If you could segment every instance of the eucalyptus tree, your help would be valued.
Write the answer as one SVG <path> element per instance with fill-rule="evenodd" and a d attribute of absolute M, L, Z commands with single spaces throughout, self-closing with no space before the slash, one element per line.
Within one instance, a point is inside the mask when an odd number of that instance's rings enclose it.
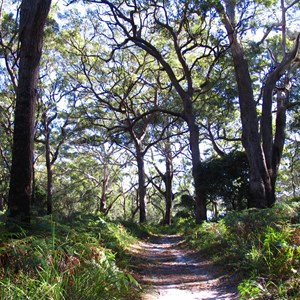
<path fill-rule="evenodd" d="M 171 215 L 172 201 L 174 196 L 173 194 L 172 187 L 174 172 L 173 159 L 171 143 L 171 139 L 167 132 L 166 134 L 166 139 L 162 140 L 162 145 L 163 149 L 162 150 L 165 160 L 165 172 L 161 171 L 159 167 L 155 165 L 155 168 L 159 176 L 159 181 L 158 185 L 152 178 L 152 183 L 154 186 L 165 199 L 164 221 L 163 219 L 164 224 L 171 225 Z M 160 182 L 163 182 L 165 187 L 163 190 L 161 186 Z"/>
<path fill-rule="evenodd" d="M 299 149 L 300 143 L 298 134 L 300 125 L 299 120 L 300 120 L 299 115 L 298 106 L 300 103 L 294 102 L 288 109 L 293 111 L 293 115 L 288 118 L 287 134 L 285 148 L 283 154 L 282 162 L 279 179 L 279 187 L 282 193 L 281 194 L 282 196 L 295 197 L 293 198 L 299 197 L 300 178 L 299 173 L 300 167 L 299 169 L 300 156 Z M 294 82 L 298 83 L 295 88 L 291 92 L 291 97 L 299 94 L 300 80 L 298 76 Z"/>
<path fill-rule="evenodd" d="M 74 151 L 79 158 L 78 163 L 70 163 L 70 172 L 78 173 L 78 177 L 85 177 L 90 183 L 88 195 L 91 196 L 91 193 L 94 197 L 94 201 L 92 202 L 90 211 L 100 212 L 107 215 L 113 210 L 113 208 L 127 192 L 126 191 L 127 187 L 123 188 L 125 170 L 130 163 L 130 159 L 123 149 L 109 140 L 105 129 L 89 126 L 91 120 L 84 120 L 85 126 L 78 128 L 74 127 L 73 136 L 71 142 L 72 152 Z M 85 169 L 84 164 L 86 158 L 87 166 Z M 73 153 L 71 157 L 75 154 Z"/>
<path fill-rule="evenodd" d="M 75 122 L 71 121 L 72 115 L 72 111 L 60 111 L 57 106 L 57 103 L 52 100 L 60 101 L 61 97 L 65 97 L 66 93 L 64 92 L 60 95 L 56 94 L 57 99 L 49 99 L 48 106 L 46 102 L 40 104 L 40 112 L 41 114 L 38 120 L 39 122 L 36 135 L 35 136 L 35 142 L 43 144 L 44 148 L 44 153 L 47 177 L 47 214 L 52 214 L 53 180 L 53 167 L 55 163 L 59 157 L 61 149 L 70 137 Z M 35 156 L 40 156 L 37 152 Z M 46 98 L 47 96 L 42 97 Z"/>
<path fill-rule="evenodd" d="M 148 180 L 157 192 L 158 196 L 154 194 L 152 198 L 163 199 L 164 201 L 157 201 L 156 206 L 161 211 L 163 218 L 162 222 L 165 224 L 170 225 L 172 220 L 172 208 L 175 195 L 174 188 L 174 177 L 177 177 L 178 169 L 178 157 L 182 155 L 186 152 L 186 148 L 188 147 L 186 139 L 182 139 L 183 135 L 187 130 L 183 124 L 182 120 L 175 119 L 170 116 L 162 116 L 165 118 L 160 119 L 159 123 L 153 124 L 152 133 L 156 130 L 160 130 L 160 127 L 169 124 L 161 141 L 151 148 L 151 155 L 148 160 L 149 170 Z M 151 203 L 154 202 L 150 199 Z"/>
<path fill-rule="evenodd" d="M 67 215 L 74 213 L 95 213 L 99 212 L 108 215 L 112 218 L 123 216 L 123 197 L 129 196 L 123 180 L 125 166 L 127 162 L 124 156 L 124 151 L 115 145 L 105 142 L 99 135 L 99 131 L 97 136 L 84 136 L 82 133 L 74 132 L 75 137 L 68 149 L 63 156 L 60 156 L 54 167 L 55 174 L 54 183 L 54 191 L 53 195 L 54 211 L 58 211 Z"/>
<path fill-rule="evenodd" d="M 0 140 L 1 138 L 0 152 L 0 197 L 5 205 L 7 205 L 8 192 L 10 175 L 11 163 L 12 134 L 13 130 L 13 106 L 14 108 L 13 94 L 8 90 L 1 90 L 0 93 L 1 100 L 0 101 Z"/>
<path fill-rule="evenodd" d="M 117 145 L 107 143 L 103 143 L 96 151 L 99 160 L 101 165 L 101 170 L 102 172 L 100 181 L 101 189 L 101 193 L 97 196 L 98 200 L 99 198 L 97 211 L 101 212 L 107 215 L 112 209 L 114 205 L 121 197 L 124 193 L 124 189 L 122 187 L 122 180 L 121 176 L 123 175 L 122 171 L 128 162 L 127 159 L 124 159 L 123 151 Z"/>
<path fill-rule="evenodd" d="M 142 57 L 141 60 L 135 52 L 126 51 L 119 54 L 110 59 L 110 71 L 114 73 L 110 78 L 110 85 L 106 84 L 105 89 L 101 92 L 96 86 L 104 82 L 91 81 L 91 74 L 85 73 L 88 78 L 89 86 L 90 91 L 96 98 L 97 102 L 97 106 L 103 106 L 102 110 L 106 111 L 105 120 L 97 120 L 100 125 L 106 128 L 112 142 L 117 144 L 125 149 L 132 154 L 136 161 L 138 176 L 138 194 L 139 222 L 146 222 L 147 218 L 145 163 L 145 156 L 151 147 L 163 138 L 167 126 L 162 127 L 154 135 L 151 130 L 156 122 L 158 115 L 157 107 L 159 106 L 157 94 L 157 89 L 152 87 L 151 83 L 147 82 L 149 77 L 148 73 L 152 74 L 150 67 L 153 66 L 152 61 L 148 61 L 149 56 Z M 107 109 L 111 112 L 109 115 Z"/>
<path fill-rule="evenodd" d="M 61 150 L 69 140 L 72 134 L 72 130 L 76 124 L 78 120 L 73 116 L 77 99 L 77 87 L 73 85 L 71 80 L 69 80 L 68 73 L 69 70 L 68 63 L 64 49 L 64 45 L 61 41 L 61 34 L 59 26 L 52 12 L 48 19 L 47 25 L 45 29 L 45 39 L 44 54 L 40 69 L 40 91 L 37 103 L 35 133 L 35 142 L 44 146 L 42 147 L 36 147 L 35 152 L 36 162 L 40 165 L 43 156 L 46 167 L 47 181 L 46 185 L 47 195 L 47 214 L 51 214 L 53 209 L 52 205 L 53 189 L 53 168 L 55 163 L 59 158 Z"/>
<path fill-rule="evenodd" d="M 167 73 L 170 89 L 175 89 L 181 101 L 180 108 L 180 114 L 187 124 L 189 129 L 189 140 L 192 158 L 193 174 L 200 161 L 199 138 L 199 132 L 194 105 L 195 101 L 200 99 L 202 94 L 209 88 L 209 80 L 216 61 L 224 53 L 221 44 L 215 45 L 210 40 L 212 34 L 210 25 L 212 16 L 205 16 L 194 9 L 194 5 L 188 2 L 182 3 L 181 1 L 165 2 L 152 1 L 148 2 L 124 2 L 118 3 L 110 1 L 91 0 L 83 2 L 100 5 L 92 7 L 99 19 L 103 21 L 110 33 L 107 37 L 107 42 L 114 52 L 134 45 L 147 53 L 157 60 L 162 70 Z M 205 197 L 201 190 L 196 190 L 196 221 L 200 222 L 206 219 L 206 204 Z M 194 81 L 195 76 L 198 80 Z"/>
<path fill-rule="evenodd" d="M 286 197 L 299 198 L 300 177 L 299 166 L 300 159 L 299 150 L 300 142 L 297 134 L 286 138 L 286 142 L 282 157 L 282 161 L 277 185 L 277 197 L 281 197 L 288 198 Z"/>
<path fill-rule="evenodd" d="M 0 113 L 1 119 L 0 124 L 1 140 L 0 151 L 0 155 L 2 162 L 3 167 L 9 171 L 11 162 L 11 155 L 12 139 L 11 139 L 13 131 L 13 116 L 14 104 L 13 93 L 6 84 L 0 92 L 1 97 L 0 104 Z"/>
<path fill-rule="evenodd" d="M 12 9 L 18 10 L 18 1 L 14 1 L 15 6 L 7 6 L 4 2 L 2 7 L 1 37 L 0 41 L 1 47 L 1 52 L 4 63 L 1 67 L 3 76 L 2 81 L 2 100 L 4 100 L 1 106 L 2 117 L 1 118 L 4 131 L 7 133 L 7 140 L 3 135 L 1 146 L 1 156 L 8 170 L 10 171 L 11 161 L 11 155 L 12 141 L 10 141 L 13 134 L 13 113 L 15 106 L 15 94 L 17 93 L 18 83 L 19 60 L 20 56 L 18 36 L 18 13 L 13 13 Z M 54 74 L 58 73 L 58 67 L 62 63 L 58 64 L 59 56 L 57 50 L 55 53 L 54 48 L 58 48 L 57 39 L 55 35 L 58 34 L 58 26 L 53 17 L 53 12 L 48 17 L 48 18 L 45 28 L 46 47 L 44 47 L 44 58 L 41 66 L 42 70 L 40 77 L 39 92 L 36 98 L 37 106 L 36 118 L 34 126 L 34 133 L 36 136 L 36 128 L 40 120 L 40 116 L 41 110 L 49 110 L 49 104 L 47 108 L 45 103 L 42 104 L 44 98 L 45 82 L 49 82 L 47 88 L 53 83 Z M 49 92 L 53 98 L 56 93 L 54 91 Z M 54 65 L 58 66 L 56 70 L 50 68 Z M 33 203 L 35 196 L 33 192 L 32 199 Z M 33 175 L 33 191 L 34 187 L 34 173 Z M 51 170 L 49 170 L 48 174 L 52 174 Z M 49 146 L 45 147 L 49 150 Z M 50 192 L 48 197 L 50 200 Z M 3 172 L 4 174 L 8 172 Z"/>
<path fill-rule="evenodd" d="M 293 24 L 292 17 L 288 12 L 296 13 L 299 6 L 299 1 L 282 1 L 263 2 L 247 1 L 238 3 L 231 1 L 216 1 L 212 4 L 219 14 L 229 41 L 239 95 L 240 110 L 242 125 L 242 141 L 248 157 L 250 168 L 250 178 L 251 206 L 262 208 L 271 206 L 275 201 L 275 187 L 285 139 L 286 114 L 290 99 L 290 92 L 296 70 L 300 67 L 298 53 L 300 35 L 295 31 L 292 35 L 288 30 Z M 250 65 L 250 59 L 248 54 L 251 50 L 256 52 L 257 47 L 269 59 L 264 78 L 259 78 L 262 98 L 255 99 L 254 90 L 254 81 L 252 73 L 256 66 Z M 251 49 L 244 48 L 249 41 L 245 33 L 249 28 L 249 20 L 262 23 L 265 19 L 265 24 L 260 24 L 259 28 L 265 30 L 261 40 L 250 42 Z M 269 43 L 273 40 L 269 37 L 272 32 L 280 41 L 280 45 L 274 48 Z M 260 105 L 261 115 L 257 111 L 257 101 Z M 280 11 L 279 15 L 275 15 L 275 11 Z M 274 114 L 276 119 L 273 125 Z M 257 28 L 251 28 L 257 32 Z M 255 13 L 260 11 L 260 15 Z"/>
<path fill-rule="evenodd" d="M 38 94 L 37 87 L 42 46 L 44 26 L 50 9 L 51 1 L 49 0 L 41 1 L 23 0 L 20 7 L 20 19 L 18 29 L 18 35 L 20 48 L 18 50 L 19 65 L 16 95 L 16 103 L 14 125 L 12 160 L 10 185 L 9 196 L 9 217 L 25 223 L 30 223 L 30 207 L 33 167 L 33 134 L 35 103 Z"/>
<path fill-rule="evenodd" d="M 95 19 L 95 12 L 89 11 L 86 16 L 86 24 L 91 24 L 82 29 L 75 35 L 66 33 L 65 38 L 71 52 L 76 61 L 75 66 L 79 75 L 76 79 L 80 88 L 81 104 L 81 111 L 85 114 L 86 123 L 92 131 L 107 131 L 108 141 L 116 144 L 130 152 L 135 157 L 138 173 L 138 207 L 140 214 L 140 222 L 146 222 L 146 190 L 144 158 L 148 150 L 156 140 L 150 141 L 150 136 L 148 132 L 149 124 L 154 123 L 157 113 L 157 99 L 151 85 L 152 67 L 158 68 L 151 57 L 129 49 L 123 52 L 113 53 L 105 45 L 103 41 L 107 33 Z M 157 139 L 164 133 L 159 133 Z"/>
<path fill-rule="evenodd" d="M 237 149 L 241 149 L 241 124 L 239 114 L 237 97 L 238 95 L 234 75 L 234 71 L 230 59 L 226 56 L 216 64 L 215 68 L 219 70 L 211 79 L 211 89 L 204 95 L 202 95 L 202 103 L 196 103 L 197 107 L 197 111 L 201 114 L 202 118 L 198 121 L 201 129 L 200 134 L 200 139 L 204 149 L 202 159 L 205 160 L 216 155 L 221 157 Z"/>
<path fill-rule="evenodd" d="M 0 70 L 0 121 L 0 136 L 1 140 L 0 149 L 1 181 L 0 188 L 0 196 L 7 205 L 10 175 L 13 127 L 13 115 L 15 107 L 15 95 L 17 87 L 18 55 L 18 42 L 17 44 L 18 28 L 17 21 L 13 14 L 6 7 L 2 7 L 1 16 L 0 45 L 0 57 L 1 61 Z"/>

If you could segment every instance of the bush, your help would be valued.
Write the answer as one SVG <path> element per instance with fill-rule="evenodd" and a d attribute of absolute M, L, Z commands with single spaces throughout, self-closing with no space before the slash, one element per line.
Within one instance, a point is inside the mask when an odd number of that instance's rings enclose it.
<path fill-rule="evenodd" d="M 190 227 L 185 232 L 188 241 L 192 246 L 202 250 L 208 250 L 210 254 L 213 254 L 215 259 L 222 260 L 222 262 L 234 270 L 239 272 L 244 279 L 238 287 L 243 299 L 297 299 L 300 295 L 300 226 L 294 221 L 298 219 L 299 213 L 299 202 L 292 202 L 286 203 L 277 203 L 273 208 L 261 210 L 254 209 L 250 209 L 239 212 L 231 212 L 223 219 L 217 223 L 211 222 L 206 222 L 201 225 Z"/>
<path fill-rule="evenodd" d="M 221 157 L 214 157 L 199 164 L 196 170 L 196 188 L 205 193 L 208 200 L 216 201 L 216 199 L 222 199 L 223 203 L 228 210 L 240 210 L 246 208 L 247 206 L 249 191 L 249 169 L 248 162 L 245 152 L 234 151 Z"/>

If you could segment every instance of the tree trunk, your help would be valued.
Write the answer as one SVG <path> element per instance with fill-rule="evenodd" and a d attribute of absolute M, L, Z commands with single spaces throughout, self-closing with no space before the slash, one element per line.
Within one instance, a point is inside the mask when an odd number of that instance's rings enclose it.
<path fill-rule="evenodd" d="M 207 219 L 206 197 L 205 192 L 202 188 L 201 185 L 197 184 L 197 170 L 199 166 L 200 162 L 199 136 L 199 129 L 196 122 L 194 115 L 192 111 L 192 102 L 185 100 L 185 119 L 188 125 L 189 129 L 189 143 L 192 156 L 192 173 L 194 181 L 195 191 L 195 201 L 196 205 L 195 212 L 195 219 L 197 224 L 199 224 Z"/>
<path fill-rule="evenodd" d="M 100 212 L 105 213 L 107 212 L 107 193 L 109 178 L 109 172 L 107 169 L 107 165 L 104 165 L 103 174 L 102 184 L 102 188 L 100 200 L 99 209 Z"/>
<path fill-rule="evenodd" d="M 171 146 L 168 140 L 167 140 L 165 144 L 166 162 L 165 186 L 165 198 L 166 204 L 164 220 L 164 224 L 169 225 L 171 224 L 171 214 L 173 198 L 172 186 L 173 176 L 173 159 L 171 150 Z"/>
<path fill-rule="evenodd" d="M 271 183 L 267 168 L 263 151 L 260 143 L 260 139 L 258 127 L 258 118 L 256 110 L 256 105 L 254 98 L 248 63 L 244 56 L 244 52 L 242 47 L 237 38 L 234 26 L 234 13 L 227 15 L 222 5 L 220 4 L 216 7 L 220 15 L 227 31 L 230 43 L 234 66 L 236 79 L 238 87 L 239 97 L 240 112 L 242 124 L 242 141 L 248 158 L 250 178 L 249 177 L 250 192 L 249 207 L 263 208 L 267 207 L 266 195 L 272 192 Z M 228 5 L 230 6 L 230 11 L 234 11 L 234 7 L 231 7 L 233 4 Z"/>
<path fill-rule="evenodd" d="M 48 215 L 52 214 L 52 199 L 53 181 L 53 173 L 52 169 L 51 158 L 50 140 L 50 134 L 47 128 L 45 141 L 46 155 L 46 159 L 47 179 L 47 213 Z"/>
<path fill-rule="evenodd" d="M 20 51 L 19 78 L 16 99 L 12 156 L 12 162 L 10 186 L 9 197 L 9 217 L 13 219 L 17 222 L 28 224 L 30 223 L 30 203 L 32 191 L 33 165 L 33 134 L 35 105 L 38 94 L 37 87 L 39 72 L 39 65 L 42 52 L 43 36 L 43 30 L 51 5 L 51 0 L 23 0 L 21 6 L 19 31 Z"/>
<path fill-rule="evenodd" d="M 231 47 L 232 51 L 239 93 L 239 99 L 242 127 L 242 140 L 244 148 L 245 148 L 249 163 L 250 182 L 250 199 L 249 206 L 251 207 L 264 208 L 268 206 L 267 202 L 267 198 L 272 194 L 272 190 L 270 178 L 265 161 L 265 155 L 261 146 L 258 125 L 258 120 L 252 87 L 251 79 L 249 74 L 248 64 L 244 57 L 242 47 L 237 43 L 233 42 Z"/>
<path fill-rule="evenodd" d="M 286 122 L 286 112 L 289 89 L 291 85 L 290 80 L 290 69 L 284 81 L 284 85 L 277 94 L 277 114 L 276 121 L 275 136 L 273 136 L 272 108 L 274 91 L 279 80 L 290 67 L 297 54 L 300 36 L 298 33 L 293 49 L 289 52 L 283 51 L 283 60 L 268 75 L 264 85 L 263 94 L 262 113 L 259 132 L 258 121 L 248 63 L 245 57 L 243 49 L 236 35 L 234 20 L 234 2 L 230 1 L 226 1 L 227 13 L 221 3 L 215 6 L 221 17 L 228 34 L 231 48 L 239 94 L 240 109 L 242 124 L 242 139 L 248 158 L 250 169 L 250 207 L 264 208 L 272 206 L 275 201 L 275 187 L 279 165 L 283 149 L 285 137 L 284 137 Z M 284 25 L 282 30 L 283 34 L 282 40 L 285 48 L 285 22 L 283 17 L 282 24 Z M 286 11 L 282 5 L 282 12 L 284 17 Z"/>
<path fill-rule="evenodd" d="M 138 189 L 139 209 L 139 222 L 144 224 L 147 220 L 146 211 L 146 201 L 145 203 L 146 194 L 145 177 L 144 160 L 143 153 L 139 150 L 137 148 L 136 160 L 137 158 L 138 174 Z"/>
<path fill-rule="evenodd" d="M 53 180 L 53 175 L 51 159 L 50 135 L 50 130 L 49 125 L 51 122 L 47 116 L 46 112 L 43 116 L 43 125 L 45 133 L 45 158 L 46 162 L 47 178 L 47 215 L 53 214 L 52 213 L 52 200 Z"/>
<path fill-rule="evenodd" d="M 272 190 L 274 191 L 274 195 L 268 199 L 268 206 L 270 207 L 274 204 L 275 200 L 275 191 L 276 183 L 280 161 L 282 156 L 285 140 L 286 116 L 287 107 L 288 103 L 289 93 L 288 89 L 284 89 L 277 92 L 277 106 L 276 123 L 276 127 L 274 141 L 272 151 L 272 173 L 271 180 Z"/>
<path fill-rule="evenodd" d="M 281 158 L 284 146 L 285 140 L 286 114 L 290 89 L 292 85 L 291 81 L 292 71 L 293 67 L 298 68 L 300 63 L 294 61 L 297 55 L 299 44 L 300 34 L 298 34 L 293 48 L 287 53 L 284 52 L 284 56 L 281 62 L 277 65 L 275 69 L 270 72 L 266 80 L 263 92 L 263 102 L 261 122 L 261 132 L 264 152 L 266 158 L 266 162 L 271 182 L 272 191 L 267 198 L 267 202 L 269 207 L 273 205 L 275 201 L 275 187 Z M 272 108 L 274 93 L 275 90 L 277 93 L 277 105 L 275 129 L 275 133 L 273 134 Z M 278 87 L 278 81 L 284 76 L 282 82 Z"/>

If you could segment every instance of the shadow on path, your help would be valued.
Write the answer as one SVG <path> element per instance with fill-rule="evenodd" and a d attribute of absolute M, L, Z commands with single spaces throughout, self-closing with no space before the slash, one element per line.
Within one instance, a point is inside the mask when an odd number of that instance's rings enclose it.
<path fill-rule="evenodd" d="M 166 236 L 161 236 L 153 237 L 147 242 L 141 242 L 132 249 L 133 260 L 136 271 L 137 279 L 147 292 L 142 299 L 147 300 L 222 300 L 238 299 L 236 284 L 230 276 L 223 274 L 224 270 L 212 262 L 190 251 L 184 250 L 180 246 L 184 240 L 179 236 L 170 235 Z"/>

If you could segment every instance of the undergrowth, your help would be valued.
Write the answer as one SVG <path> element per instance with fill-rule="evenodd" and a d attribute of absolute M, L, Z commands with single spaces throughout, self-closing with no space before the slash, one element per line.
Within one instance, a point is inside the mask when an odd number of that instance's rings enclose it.
<path fill-rule="evenodd" d="M 138 299 L 140 291 L 138 284 L 127 267 L 134 264 L 126 253 L 126 249 L 136 242 L 136 238 L 147 238 L 152 235 L 181 233 L 192 248 L 207 254 L 238 273 L 241 279 L 238 289 L 242 299 L 300 299 L 300 202 L 278 203 L 272 208 L 261 210 L 253 209 L 228 213 L 226 217 L 217 222 L 206 222 L 197 226 L 193 219 L 179 219 L 171 226 L 138 225 L 133 223 L 119 223 L 109 222 L 99 215 L 77 215 L 67 219 L 62 219 L 47 217 L 36 219 L 31 230 L 15 232 L 11 235 L 0 219 L 0 299 L 6 300 L 21 299 L 51 299 L 55 300 L 66 299 L 85 300 L 100 299 L 105 300 Z"/>
<path fill-rule="evenodd" d="M 63 299 L 86 300 L 102 299 L 107 300 L 127 299 L 138 298 L 139 288 L 138 284 L 130 272 L 125 269 L 129 262 L 125 252 L 126 248 L 136 240 L 128 234 L 123 225 L 105 221 L 101 216 L 89 215 L 82 215 L 65 220 L 53 219 L 49 217 L 36 219 L 30 231 L 22 231 L 12 236 L 3 224 L 0 224 L 0 299 L 4 300 L 27 299 L 48 299 L 59 300 Z"/>
<path fill-rule="evenodd" d="M 200 225 L 195 225 L 190 219 L 186 225 L 184 221 L 181 221 L 184 229 L 184 235 L 191 247 L 213 255 L 214 259 L 224 264 L 240 274 L 243 279 L 238 288 L 242 299 L 300 299 L 300 228 L 299 215 L 300 207 L 299 202 L 291 202 L 289 203 L 278 203 L 272 208 L 262 210 L 252 209 L 246 210 L 239 212 L 231 212 L 223 219 L 217 222 L 206 222 Z"/>

